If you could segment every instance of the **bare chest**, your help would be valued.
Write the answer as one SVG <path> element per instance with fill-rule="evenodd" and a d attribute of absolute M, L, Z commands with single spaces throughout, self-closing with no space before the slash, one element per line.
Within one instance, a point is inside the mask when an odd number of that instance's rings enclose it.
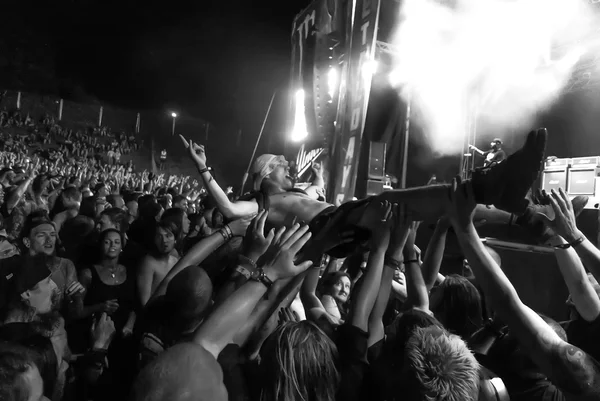
<path fill-rule="evenodd" d="M 305 194 L 292 192 L 284 192 L 286 193 L 275 194 L 270 196 L 269 223 L 275 226 L 290 226 L 298 222 L 308 223 L 316 216 L 331 205 L 327 203 L 315 200 Z"/>

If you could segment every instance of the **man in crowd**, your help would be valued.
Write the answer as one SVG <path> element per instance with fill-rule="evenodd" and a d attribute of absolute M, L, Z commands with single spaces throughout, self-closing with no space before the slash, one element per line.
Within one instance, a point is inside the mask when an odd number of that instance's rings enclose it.
<path fill-rule="evenodd" d="M 51 280 L 54 284 L 56 293 L 53 297 L 53 302 L 52 309 L 57 312 L 63 312 L 69 317 L 77 316 L 79 310 L 82 306 L 80 297 L 84 290 L 80 283 L 78 282 L 75 267 L 71 260 L 58 257 L 55 255 L 57 234 L 54 224 L 49 220 L 43 212 L 36 212 L 28 216 L 22 235 L 23 235 L 22 242 L 27 252 L 22 257 L 26 260 L 36 260 L 43 261 L 51 273 Z M 75 297 L 79 300 L 73 303 Z"/>
<path fill-rule="evenodd" d="M 161 222 L 156 226 L 154 238 L 154 249 L 145 256 L 139 266 L 137 274 L 137 284 L 140 304 L 145 306 L 156 289 L 179 259 L 173 253 L 175 247 L 176 241 L 174 230 L 171 224 Z"/>
<path fill-rule="evenodd" d="M 373 205 L 378 204 L 374 200 L 402 204 L 406 213 L 416 220 L 435 221 L 442 215 L 445 205 L 444 197 L 449 186 L 443 185 L 388 191 L 375 197 L 355 202 L 348 202 L 337 208 L 330 204 L 313 199 L 304 193 L 294 190 L 289 171 L 289 165 L 283 156 L 263 155 L 257 158 L 252 169 L 255 190 L 261 189 L 248 199 L 231 202 L 212 176 L 206 164 L 207 160 L 204 147 L 180 137 L 189 151 L 189 155 L 196 165 L 208 191 L 225 217 L 230 219 L 239 218 L 265 209 L 269 211 L 268 223 L 273 227 L 290 226 L 296 222 L 308 223 L 315 235 L 306 256 L 316 261 L 324 251 L 340 257 L 355 249 L 355 245 L 340 246 L 340 233 L 347 229 L 356 229 L 356 240 L 364 241 L 365 233 L 363 229 L 368 223 Z M 486 169 L 473 171 L 472 181 L 478 204 L 492 204 L 502 210 L 519 215 L 525 214 L 531 205 L 525 198 L 538 175 L 544 155 L 547 137 L 546 129 L 529 132 L 525 145 L 503 163 L 492 165 Z"/>

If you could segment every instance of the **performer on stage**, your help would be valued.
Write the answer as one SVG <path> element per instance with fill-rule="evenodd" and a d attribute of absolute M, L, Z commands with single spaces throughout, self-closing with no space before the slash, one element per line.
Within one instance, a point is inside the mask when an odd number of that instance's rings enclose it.
<path fill-rule="evenodd" d="M 502 149 L 502 140 L 496 137 L 491 143 L 491 148 L 487 151 L 483 151 L 479 149 L 473 145 L 469 145 L 469 149 L 474 151 L 478 154 L 485 157 L 484 168 L 490 166 L 495 163 L 500 163 L 506 159 L 507 157 L 506 153 Z"/>
<path fill-rule="evenodd" d="M 294 190 L 289 172 L 289 165 L 283 156 L 262 155 L 257 158 L 252 169 L 255 192 L 249 196 L 232 203 L 212 176 L 207 166 L 207 158 L 203 146 L 181 137 L 182 141 L 189 151 L 189 155 L 196 165 L 208 192 L 214 199 L 219 209 L 227 219 L 235 219 L 254 214 L 262 210 L 268 210 L 268 224 L 272 227 L 290 226 L 295 223 L 308 223 L 313 235 L 310 243 L 305 248 L 305 258 L 317 261 L 324 252 L 338 258 L 347 256 L 369 237 L 370 232 L 378 223 L 373 220 L 381 201 L 388 201 L 402 206 L 403 212 L 416 221 L 436 222 L 445 212 L 450 186 L 446 184 L 387 191 L 370 198 L 345 203 L 338 207 L 328 203 L 315 200 L 300 191 Z M 529 132 L 525 145 L 502 163 L 474 171 L 470 179 L 477 202 L 484 205 L 493 205 L 497 208 L 519 216 L 533 216 L 538 209 L 547 212 L 547 206 L 532 205 L 526 198 L 531 186 L 538 176 L 544 156 L 547 137 L 546 129 Z M 342 242 L 342 233 L 354 231 L 354 242 L 350 244 Z"/>

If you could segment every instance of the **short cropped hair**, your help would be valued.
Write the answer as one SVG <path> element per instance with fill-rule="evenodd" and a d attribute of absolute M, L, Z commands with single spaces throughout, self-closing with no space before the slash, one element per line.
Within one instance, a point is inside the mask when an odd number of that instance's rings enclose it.
<path fill-rule="evenodd" d="M 404 366 L 402 377 L 406 393 L 411 395 L 405 399 L 413 401 L 477 401 L 479 391 L 479 364 L 473 354 L 461 338 L 435 326 L 423 328 L 416 328 L 406 345 Z"/>

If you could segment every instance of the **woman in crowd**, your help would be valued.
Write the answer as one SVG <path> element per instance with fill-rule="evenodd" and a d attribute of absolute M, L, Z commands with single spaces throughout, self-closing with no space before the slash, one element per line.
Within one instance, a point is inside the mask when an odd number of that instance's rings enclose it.
<path fill-rule="evenodd" d="M 344 320 L 346 318 L 347 304 L 350 298 L 351 284 L 351 279 L 348 273 L 338 271 L 329 273 L 323 277 L 321 284 L 321 295 L 320 299 L 327 313 L 336 318 Z"/>
<path fill-rule="evenodd" d="M 404 218 L 398 205 L 378 204 L 363 241 L 370 251 L 360 248 L 341 271 L 331 265 L 321 279 L 321 268 L 302 261 L 302 249 L 312 237 L 308 227 L 297 224 L 278 229 L 265 228 L 269 211 L 231 221 L 187 186 L 188 178 L 157 176 L 116 165 L 107 168 L 104 160 L 81 162 L 57 156 L 49 163 L 22 153 L 4 154 L 0 160 L 13 174 L 3 173 L 2 184 L 12 194 L 10 204 L 3 207 L 5 215 L 32 213 L 21 206 L 33 184 L 35 207 L 47 205 L 53 212 L 44 229 L 27 236 L 27 242 L 53 255 L 54 228 L 74 250 L 77 236 L 98 239 L 97 253 L 84 251 L 91 263 L 77 265 L 79 285 L 83 288 L 83 313 L 63 317 L 49 309 L 56 292 L 46 263 L 26 264 L 32 272 L 24 283 L 20 255 L 0 260 L 0 308 L 5 319 L 0 328 L 0 338 L 19 350 L 19 345 L 45 357 L 11 354 L 0 342 L 0 396 L 11 401 L 19 399 L 12 394 L 47 395 L 55 401 L 106 400 L 182 401 L 188 399 L 317 401 L 352 400 L 470 401 L 481 400 L 480 390 L 505 382 L 505 391 L 516 399 L 542 400 L 537 385 L 554 386 L 553 399 L 599 399 L 598 348 L 586 333 L 594 333 L 600 313 L 600 302 L 584 271 L 581 259 L 594 276 L 600 276 L 600 253 L 577 231 L 569 201 L 556 193 L 545 200 L 555 209 L 556 220 L 545 222 L 571 249 L 556 248 L 561 269 L 579 316 L 567 331 L 577 343 L 571 347 L 549 319 L 543 319 L 523 304 L 497 264 L 482 245 L 471 221 L 473 203 L 468 184 L 453 183 L 443 207 L 448 218 L 436 227 L 422 264 L 414 244 L 417 226 Z M 481 296 L 465 277 L 439 275 L 446 234 L 451 225 L 494 312 L 509 326 L 511 343 L 518 344 L 518 352 L 505 353 L 513 367 L 527 360 L 528 372 L 544 376 L 533 384 L 527 376 L 515 379 L 505 369 L 495 381 L 485 379 L 480 363 L 493 370 L 492 362 L 468 349 L 465 340 L 482 325 Z M 104 130 L 106 137 L 74 134 L 53 128 L 52 139 L 58 135 L 72 143 L 63 150 L 80 154 L 90 146 L 102 152 L 124 143 Z M 48 341 L 28 342 L 8 334 L 13 324 L 37 324 L 44 328 L 57 360 L 54 364 Z M 138 349 L 147 356 L 146 365 L 135 378 Z M 190 229 L 188 211 L 197 211 L 210 230 L 197 218 Z M 66 187 L 47 179 L 56 172 L 65 177 Z M 339 232 L 341 242 L 353 242 L 356 232 Z M 55 326 L 66 319 L 70 331 L 68 339 Z M 390 298 L 394 298 L 398 315 L 388 321 Z M 8 231 L 22 237 L 23 228 L 9 222 Z M 56 373 L 66 367 L 71 367 L 65 381 Z M 62 381 L 85 391 L 56 391 L 71 388 Z M 122 253 L 126 236 L 130 257 Z M 303 313 L 290 314 L 290 303 Z M 137 210 L 129 214 L 123 203 Z M 503 353 L 492 349 L 488 357 Z M 81 297 L 64 297 L 68 303 Z"/>

